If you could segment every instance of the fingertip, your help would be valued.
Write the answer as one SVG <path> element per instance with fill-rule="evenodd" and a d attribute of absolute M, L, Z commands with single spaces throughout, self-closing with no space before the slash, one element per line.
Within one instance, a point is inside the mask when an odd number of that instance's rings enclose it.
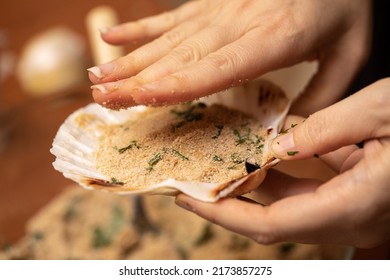
<path fill-rule="evenodd" d="M 100 69 L 96 66 L 95 66 L 87 69 L 88 73 L 88 77 L 91 82 L 95 84 L 99 82 L 102 77 L 102 73 Z"/>
<path fill-rule="evenodd" d="M 108 99 L 106 95 L 105 97 L 104 94 L 99 89 L 95 87 L 91 87 L 92 91 L 92 96 L 95 102 L 104 107 L 106 107 Z"/>
<path fill-rule="evenodd" d="M 124 95 L 117 93 L 112 93 L 108 94 L 101 91 L 98 87 L 94 87 L 92 90 L 92 94 L 94 101 L 103 107 L 114 110 L 126 109 L 130 107 L 135 106 L 137 105 L 133 99 L 130 95 Z"/>
<path fill-rule="evenodd" d="M 98 29 L 98 30 L 102 38 L 109 32 L 109 28 L 107 27 L 101 27 L 99 28 Z"/>
<path fill-rule="evenodd" d="M 107 27 L 99 28 L 100 35 L 103 40 L 107 43 L 113 45 L 121 45 L 127 42 L 127 41 L 124 36 L 124 34 L 121 27 L 119 26 L 115 26 L 111 27 Z"/>
<path fill-rule="evenodd" d="M 271 152 L 276 158 L 285 159 L 289 158 L 294 157 L 299 154 L 299 149 L 298 151 L 294 141 L 294 137 L 292 132 L 287 132 L 289 133 L 282 134 L 272 140 L 270 147 L 271 148 Z"/>

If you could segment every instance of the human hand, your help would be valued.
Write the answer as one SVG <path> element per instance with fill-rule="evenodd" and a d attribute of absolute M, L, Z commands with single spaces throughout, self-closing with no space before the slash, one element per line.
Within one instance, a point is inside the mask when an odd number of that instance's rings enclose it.
<path fill-rule="evenodd" d="M 105 107 L 116 109 L 142 104 L 161 105 L 191 100 L 246 82 L 269 71 L 293 65 L 306 60 L 318 59 L 320 68 L 307 87 L 301 99 L 296 103 L 295 112 L 306 115 L 332 103 L 337 100 L 346 89 L 367 55 L 370 35 L 370 0 L 351 1 L 347 0 L 329 1 L 219 0 L 191 1 L 172 11 L 109 28 L 101 35 L 107 43 L 122 45 L 138 41 L 151 41 L 125 56 L 104 64 L 89 69 L 94 99 Z"/>
<path fill-rule="evenodd" d="M 309 179 L 299 179 L 271 170 L 258 190 L 258 194 L 268 206 L 247 202 L 240 199 L 227 198 L 214 203 L 204 203 L 181 194 L 177 198 L 176 203 L 202 217 L 233 231 L 247 236 L 261 243 L 267 244 L 285 241 L 309 243 L 333 243 L 363 247 L 374 247 L 390 238 L 390 83 L 390 77 L 373 84 L 341 102 L 315 113 L 292 129 L 289 133 L 278 136 L 272 143 L 273 152 L 277 157 L 287 160 L 310 158 L 317 154 L 340 174 L 326 182 Z M 353 144 L 364 140 L 364 148 L 359 148 Z"/>

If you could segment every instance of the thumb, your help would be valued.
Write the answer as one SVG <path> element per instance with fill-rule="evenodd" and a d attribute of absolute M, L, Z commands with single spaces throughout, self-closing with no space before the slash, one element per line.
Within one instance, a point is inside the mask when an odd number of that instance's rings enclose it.
<path fill-rule="evenodd" d="M 387 104 L 389 100 L 387 93 L 390 79 L 384 79 L 333 105 L 317 112 L 313 114 L 308 118 L 285 133 L 281 134 L 272 141 L 271 146 L 271 151 L 275 157 L 283 159 L 302 159 L 324 154 L 345 146 L 358 143 L 367 139 L 386 136 L 389 132 L 389 115 Z"/>

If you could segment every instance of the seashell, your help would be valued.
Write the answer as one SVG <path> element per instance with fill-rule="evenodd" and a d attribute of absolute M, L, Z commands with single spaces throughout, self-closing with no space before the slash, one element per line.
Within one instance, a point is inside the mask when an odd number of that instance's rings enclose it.
<path fill-rule="evenodd" d="M 114 111 L 103 108 L 96 104 L 91 104 L 76 111 L 70 115 L 60 127 L 55 137 L 50 151 L 56 158 L 53 164 L 54 168 L 60 172 L 66 177 L 76 182 L 85 188 L 113 192 L 120 194 L 154 194 L 175 195 L 180 192 L 202 201 L 214 202 L 223 197 L 235 197 L 249 192 L 259 187 L 266 175 L 267 170 L 277 164 L 279 160 L 272 157 L 269 148 L 270 140 L 276 137 L 282 126 L 290 106 L 291 102 L 280 88 L 268 80 L 258 80 L 200 99 L 206 104 L 210 105 L 215 103 L 250 114 L 255 118 L 267 129 L 261 161 L 255 165 L 248 159 L 247 166 L 248 174 L 227 182 L 207 182 L 179 181 L 171 178 L 143 188 L 130 188 L 119 182 L 114 181 L 97 170 L 94 152 L 99 148 L 99 138 L 102 134 L 98 127 L 106 125 L 121 124 L 128 120 L 136 120 L 140 113 L 144 112 L 147 108 L 143 106 L 139 106 L 120 111 Z"/>

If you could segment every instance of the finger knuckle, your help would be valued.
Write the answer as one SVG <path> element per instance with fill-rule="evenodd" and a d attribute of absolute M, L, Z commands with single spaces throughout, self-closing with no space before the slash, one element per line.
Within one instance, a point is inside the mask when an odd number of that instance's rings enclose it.
<path fill-rule="evenodd" d="M 310 147 L 313 147 L 321 144 L 323 140 L 324 136 L 328 132 L 329 128 L 327 119 L 323 117 L 325 116 L 315 113 L 311 115 L 310 115 L 308 119 L 306 121 L 306 125 L 302 126 L 303 127 L 303 131 L 302 135 L 303 139 L 303 143 L 307 143 Z"/>
<path fill-rule="evenodd" d="M 171 56 L 180 62 L 186 64 L 192 63 L 198 61 L 202 58 L 203 54 L 202 48 L 203 48 L 201 44 L 193 43 L 189 44 L 184 44 L 178 47 L 173 50 Z"/>
<path fill-rule="evenodd" d="M 166 44 L 175 46 L 181 42 L 183 37 L 183 33 L 177 30 L 172 30 L 170 31 L 165 33 L 157 40 L 161 41 L 159 42 L 165 45 Z"/>
<path fill-rule="evenodd" d="M 379 106 L 382 107 L 386 107 L 390 106 L 390 78 L 386 78 L 376 81 L 374 84 L 376 94 L 372 96 L 372 101 L 376 103 L 378 107 Z"/>
<path fill-rule="evenodd" d="M 238 80 L 240 79 L 239 66 L 241 62 L 242 58 L 239 57 L 236 53 L 227 51 L 221 51 L 217 53 L 212 53 L 208 55 L 207 64 L 212 70 L 221 72 L 225 75 L 227 80 L 231 83 L 231 86 L 235 85 Z"/>
<path fill-rule="evenodd" d="M 138 30 L 145 34 L 148 34 L 150 30 L 150 25 L 148 20 L 146 19 L 140 19 L 135 21 L 131 24 L 133 25 L 128 27 L 131 28 L 135 28 L 133 29 Z"/>
<path fill-rule="evenodd" d="M 139 65 L 142 65 L 142 61 L 140 57 L 132 54 L 131 53 L 117 59 L 117 66 L 115 69 L 115 71 L 122 72 L 126 72 L 130 69 L 133 69 L 139 67 Z"/>
<path fill-rule="evenodd" d="M 372 126 L 373 133 L 376 137 L 389 136 L 390 134 L 390 110 L 387 109 L 390 107 L 390 78 L 386 78 L 376 81 L 372 86 L 373 90 L 369 97 L 366 104 L 368 109 L 372 112 L 373 116 L 375 116 L 375 125 Z"/>
<path fill-rule="evenodd" d="M 253 240 L 258 243 L 261 244 L 268 245 L 275 244 L 275 243 L 283 241 L 283 236 L 282 236 L 280 231 L 278 230 L 276 225 L 272 224 L 273 223 L 269 224 L 262 223 L 262 227 L 257 229 L 256 231 L 251 234 Z"/>
<path fill-rule="evenodd" d="M 175 24 L 177 20 L 175 14 L 176 13 L 170 12 L 165 12 L 161 14 L 161 18 L 164 23 L 168 25 L 173 25 Z"/>

